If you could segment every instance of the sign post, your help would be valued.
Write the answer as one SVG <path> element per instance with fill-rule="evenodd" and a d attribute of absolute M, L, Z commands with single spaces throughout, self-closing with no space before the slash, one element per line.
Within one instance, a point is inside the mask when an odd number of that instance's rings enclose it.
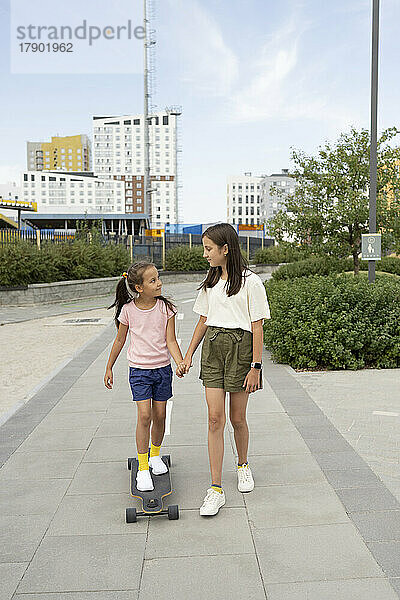
<path fill-rule="evenodd" d="M 165 230 L 163 230 L 162 233 L 162 264 L 163 270 L 165 270 L 166 260 L 166 253 L 165 234 Z"/>
<path fill-rule="evenodd" d="M 362 234 L 362 259 L 370 261 L 369 266 L 373 261 L 374 271 L 374 277 L 375 275 L 375 261 L 381 259 L 381 234 Z"/>
<path fill-rule="evenodd" d="M 379 0 L 373 0 L 372 27 L 372 41 L 371 64 L 371 127 L 370 150 L 370 178 L 369 201 L 369 230 L 370 234 L 376 234 L 376 205 L 377 183 L 377 111 L 378 89 L 378 67 L 379 45 Z M 372 283 L 375 281 L 375 259 L 371 258 L 368 266 L 369 282 Z"/>

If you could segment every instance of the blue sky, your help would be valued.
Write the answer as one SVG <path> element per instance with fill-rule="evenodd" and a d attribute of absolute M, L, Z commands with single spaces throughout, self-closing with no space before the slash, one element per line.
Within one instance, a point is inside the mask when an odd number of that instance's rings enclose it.
<path fill-rule="evenodd" d="M 250 170 L 253 174 L 272 173 L 290 166 L 290 147 L 301 148 L 310 153 L 326 140 L 333 140 L 350 126 L 369 127 L 371 0 L 282 0 L 278 3 L 271 0 L 154 0 L 157 15 L 154 24 L 157 40 L 157 92 L 153 102 L 160 108 L 170 105 L 182 105 L 182 197 L 185 222 L 213 221 L 226 218 L 226 176 Z M 54 135 L 91 134 L 91 115 L 124 114 L 142 111 L 142 75 L 12 75 L 9 68 L 9 2 L 0 0 L 1 35 L 0 44 L 1 93 L 0 98 L 0 183 L 15 178 L 19 170 L 25 168 L 25 140 L 45 140 Z M 400 20 L 400 2 L 396 0 L 381 1 L 379 127 L 400 126 L 400 42 L 398 31 Z"/>

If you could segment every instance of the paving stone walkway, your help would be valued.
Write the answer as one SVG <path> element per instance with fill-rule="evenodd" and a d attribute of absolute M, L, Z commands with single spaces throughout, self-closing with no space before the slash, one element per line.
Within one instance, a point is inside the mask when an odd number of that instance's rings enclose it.
<path fill-rule="evenodd" d="M 320 409 L 288 367 L 273 364 L 265 354 L 264 389 L 251 396 L 248 413 L 251 434 L 250 459 L 256 482 L 255 491 L 243 495 L 236 490 L 236 461 L 231 428 L 227 426 L 224 475 L 227 503 L 216 518 L 200 518 L 198 510 L 209 483 L 207 448 L 207 415 L 202 387 L 198 377 L 199 352 L 189 375 L 175 382 L 170 430 L 162 450 L 171 455 L 174 492 L 169 501 L 180 506 L 180 520 L 170 522 L 166 517 L 142 518 L 135 524 L 125 524 L 125 507 L 137 505 L 129 493 L 129 473 L 126 466 L 127 456 L 134 456 L 135 407 L 130 398 L 125 355 L 116 364 L 114 390 L 107 392 L 102 383 L 104 369 L 114 331 L 110 326 L 76 357 L 0 428 L 0 582 L 0 600 L 171 600 L 205 600 L 214 595 L 223 600 L 249 599 L 254 600 L 396 600 L 400 593 L 400 503 Z M 194 293 L 187 285 L 176 285 L 173 294 L 179 301 L 178 335 L 185 350 L 197 319 L 192 310 Z"/>

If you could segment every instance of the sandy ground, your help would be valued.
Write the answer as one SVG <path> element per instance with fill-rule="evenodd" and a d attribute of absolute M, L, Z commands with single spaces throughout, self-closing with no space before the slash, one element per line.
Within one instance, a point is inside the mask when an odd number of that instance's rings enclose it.
<path fill-rule="evenodd" d="M 98 309 L 81 312 L 71 313 L 24 322 L 7 324 L 0 327 L 0 418 L 16 405 L 28 399 L 39 385 L 47 379 L 51 373 L 62 366 L 83 346 L 94 337 L 100 333 L 112 319 L 112 314 L 105 309 Z M 71 319 L 86 319 L 100 318 L 99 324 L 83 325 L 65 325 L 65 321 Z"/>

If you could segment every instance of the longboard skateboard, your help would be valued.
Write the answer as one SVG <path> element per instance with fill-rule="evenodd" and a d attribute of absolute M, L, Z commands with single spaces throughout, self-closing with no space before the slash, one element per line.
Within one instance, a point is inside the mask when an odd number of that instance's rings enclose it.
<path fill-rule="evenodd" d="M 149 516 L 167 514 L 170 520 L 174 520 L 179 519 L 179 509 L 177 505 L 171 505 L 166 509 L 164 509 L 164 499 L 172 493 L 171 479 L 169 467 L 171 463 L 169 455 L 162 456 L 163 462 L 167 465 L 168 471 L 161 475 L 153 475 L 150 469 L 154 486 L 154 489 L 150 491 L 141 491 L 136 488 L 136 477 L 138 469 L 138 460 L 135 458 L 128 458 L 128 468 L 131 472 L 131 482 L 130 480 L 131 495 L 141 501 L 142 506 L 142 510 L 138 511 L 133 507 L 126 508 L 126 523 L 136 522 L 138 516 Z"/>

